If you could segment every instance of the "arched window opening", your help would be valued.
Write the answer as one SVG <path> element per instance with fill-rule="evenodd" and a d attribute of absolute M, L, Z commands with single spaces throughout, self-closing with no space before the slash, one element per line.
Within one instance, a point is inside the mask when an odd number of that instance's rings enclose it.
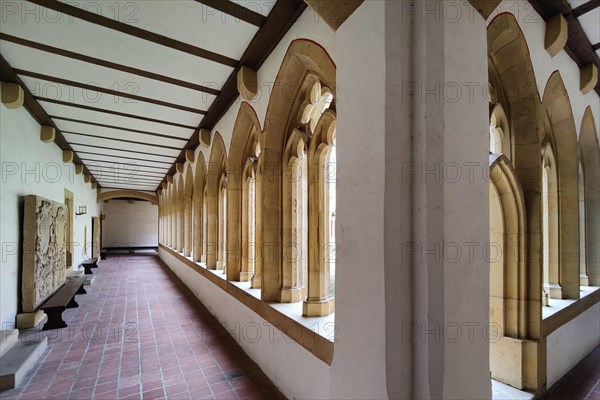
<path fill-rule="evenodd" d="M 329 265 L 330 280 L 329 287 L 329 296 L 335 298 L 335 283 L 336 253 L 337 249 L 335 231 L 336 203 L 337 164 L 336 157 L 336 141 L 334 139 L 325 164 L 325 184 L 327 188 L 326 192 L 327 198 L 323 200 L 327 207 L 325 216 L 329 218 L 328 228 L 328 232 L 326 236 L 328 239 L 328 250 L 326 254 L 327 258 L 326 261 Z"/>
<path fill-rule="evenodd" d="M 242 191 L 242 264 L 240 274 L 240 281 L 245 282 L 251 280 L 254 275 L 256 255 L 256 177 L 255 173 L 256 167 L 256 159 L 253 157 L 248 160 L 244 169 Z"/>
<path fill-rule="evenodd" d="M 489 150 L 491 154 L 503 154 L 510 160 L 511 151 L 511 141 L 509 135 L 508 119 L 501 104 L 496 104 L 493 109 L 490 116 L 489 142 L 490 142 Z"/>
<path fill-rule="evenodd" d="M 547 296 L 551 299 L 562 299 L 562 291 L 559 281 L 559 251 L 558 228 L 559 224 L 558 215 L 558 201 L 557 178 L 556 163 L 554 153 L 550 144 L 547 144 L 544 149 L 542 169 L 542 213 L 543 249 L 542 253 L 543 259 L 543 296 Z"/>
<path fill-rule="evenodd" d="M 580 160 L 579 167 L 579 228 L 580 250 L 579 261 L 580 259 L 580 286 L 589 286 L 589 279 L 587 269 L 587 247 L 586 224 L 586 208 L 585 183 L 582 163 Z"/>
<path fill-rule="evenodd" d="M 218 228 L 217 263 L 216 268 L 226 274 L 227 261 L 226 263 L 227 245 L 227 236 L 226 232 L 227 226 L 227 179 L 225 174 L 223 173 L 220 180 L 218 195 Z"/>
<path fill-rule="evenodd" d="M 290 137 L 286 151 L 286 157 L 287 161 L 284 173 L 283 191 L 284 195 L 283 212 L 284 217 L 283 224 L 284 244 L 282 274 L 281 302 L 295 302 L 304 300 L 306 296 L 306 278 L 308 267 L 308 261 L 306 251 L 308 243 L 308 193 L 307 185 L 305 143 L 300 132 L 295 130 Z"/>
<path fill-rule="evenodd" d="M 306 130 L 310 138 L 310 147 L 308 165 L 308 187 L 309 237 L 308 294 L 303 306 L 303 316 L 322 316 L 330 314 L 334 311 L 336 249 L 335 234 L 337 157 L 336 150 L 336 114 L 333 108 L 334 100 L 331 90 L 321 86 L 320 81 L 315 81 L 307 92 L 307 97 L 311 98 L 312 105 L 306 105 L 305 114 L 309 114 L 311 118 L 302 118 L 301 122 L 306 123 Z"/>
<path fill-rule="evenodd" d="M 203 238 L 202 245 L 202 251 L 201 262 L 206 265 L 207 261 L 208 245 L 208 211 L 207 192 L 207 188 L 204 189 L 203 200 L 202 223 Z"/>

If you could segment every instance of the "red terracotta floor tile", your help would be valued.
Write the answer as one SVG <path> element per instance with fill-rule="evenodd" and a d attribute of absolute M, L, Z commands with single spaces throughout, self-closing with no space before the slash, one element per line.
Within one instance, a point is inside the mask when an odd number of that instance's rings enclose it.
<path fill-rule="evenodd" d="M 65 311 L 64 318 L 70 326 L 60 330 L 22 332 L 29 338 L 48 338 L 49 346 L 39 363 L 25 378 L 21 387 L 0 394 L 1 400 L 74 399 L 89 399 L 106 400 L 119 398 L 136 399 L 203 399 L 283 398 L 266 377 L 211 314 L 155 255 L 126 255 L 120 254 L 104 259 L 95 271 L 96 279 L 93 285 L 86 288 L 88 294 L 76 297 L 81 307 Z M 596 364 L 588 361 L 581 367 L 598 376 Z M 583 387 L 593 395 L 600 388 L 588 383 L 583 383 L 579 390 Z"/>

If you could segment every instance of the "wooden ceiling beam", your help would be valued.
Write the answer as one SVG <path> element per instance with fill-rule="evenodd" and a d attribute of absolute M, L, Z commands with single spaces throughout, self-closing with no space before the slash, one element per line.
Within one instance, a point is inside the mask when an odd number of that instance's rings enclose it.
<path fill-rule="evenodd" d="M 61 105 L 74 108 L 82 109 L 95 112 L 108 114 L 134 119 L 177 127 L 182 128 L 195 130 L 197 127 L 177 123 L 175 122 L 162 120 L 146 117 L 141 116 L 133 114 L 124 113 L 106 109 L 94 107 L 76 103 L 67 102 L 55 99 L 37 96 L 33 97 L 38 101 L 43 102 L 47 102 Z"/>
<path fill-rule="evenodd" d="M 12 43 L 68 58 L 131 74 L 162 82 L 213 95 L 218 95 L 219 91 L 215 89 L 181 80 L 171 77 L 115 63 L 63 49 L 39 43 L 0 32 L 0 40 L 4 40 Z"/>
<path fill-rule="evenodd" d="M 94 92 L 98 92 L 108 94 L 117 97 L 127 98 L 143 102 L 157 105 L 169 108 L 176 109 L 192 113 L 204 115 L 206 111 L 164 101 L 119 91 L 92 85 L 57 77 L 20 69 L 14 69 L 15 73 L 32 78 L 44 80 L 56 83 L 79 88 Z"/>
<path fill-rule="evenodd" d="M 600 0 L 591 0 L 573 9 L 573 14 L 577 17 L 578 17 L 587 13 L 599 7 L 600 7 Z"/>
<path fill-rule="evenodd" d="M 67 130 L 63 130 L 63 133 L 68 134 L 85 137 L 87 137 L 104 140 L 110 140 L 120 142 L 153 147 L 168 149 L 174 150 L 178 150 L 180 148 L 176 146 L 170 146 L 148 142 L 143 142 L 126 139 L 116 138 L 86 133 L 78 132 Z"/>
<path fill-rule="evenodd" d="M 258 27 L 262 26 L 266 19 L 263 15 L 248 8 L 244 7 L 229 0 L 195 0 L 198 2 L 212 8 L 213 9 L 229 15 L 239 20 L 241 20 Z M 258 7 L 261 3 L 257 2 L 255 3 Z"/>
<path fill-rule="evenodd" d="M 29 2 L 81 20 L 107 28 L 160 45 L 203 58 L 218 63 L 231 67 L 235 67 L 239 63 L 235 59 L 174 39 L 127 24 L 71 5 L 55 0 L 28 0 Z"/>
<path fill-rule="evenodd" d="M 105 128 L 114 129 L 122 131 L 135 133 L 158 137 L 166 139 L 182 141 L 186 141 L 188 139 L 176 136 L 175 136 L 140 130 L 112 125 L 99 123 L 71 118 L 58 116 L 54 115 L 49 115 L 52 119 L 78 123 L 88 125 L 100 127 Z"/>

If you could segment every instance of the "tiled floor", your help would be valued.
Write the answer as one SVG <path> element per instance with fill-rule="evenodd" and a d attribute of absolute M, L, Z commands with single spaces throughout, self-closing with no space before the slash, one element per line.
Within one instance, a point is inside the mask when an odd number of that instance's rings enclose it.
<path fill-rule="evenodd" d="M 178 279 L 153 255 L 115 255 L 101 262 L 94 284 L 87 289 L 89 294 L 77 296 L 80 307 L 64 312 L 69 328 L 44 332 L 49 340 L 49 348 L 35 368 L 29 373 L 21 387 L 0 394 L 0 399 L 114 399 L 118 398 L 135 399 L 277 399 L 284 398 L 257 366 Z"/>
<path fill-rule="evenodd" d="M 548 394 L 544 400 L 596 400 L 600 399 L 600 346 L 597 347 L 555 384 L 550 389 Z"/>

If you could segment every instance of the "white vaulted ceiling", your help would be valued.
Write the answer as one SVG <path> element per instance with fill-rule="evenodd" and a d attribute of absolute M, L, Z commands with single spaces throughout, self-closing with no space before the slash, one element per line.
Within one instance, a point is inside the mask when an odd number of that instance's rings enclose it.
<path fill-rule="evenodd" d="M 204 1 L 107 1 L 83 2 L 44 0 L 3 3 L 0 24 L 0 52 L 3 58 L 3 73 L 9 69 L 27 89 L 47 114 L 78 158 L 101 187 L 155 191 L 188 145 L 193 142 L 194 134 L 206 123 L 209 130 L 232 101 L 232 92 L 219 101 L 219 96 L 224 96 L 226 81 L 230 90 L 236 72 L 246 61 L 258 67 L 305 7 L 301 0 L 282 0 L 285 13 L 277 18 L 268 18 L 277 0 L 245 1 L 208 0 Z M 274 43 L 254 43 L 270 40 Z M 251 55 L 251 46 L 257 47 Z"/>

